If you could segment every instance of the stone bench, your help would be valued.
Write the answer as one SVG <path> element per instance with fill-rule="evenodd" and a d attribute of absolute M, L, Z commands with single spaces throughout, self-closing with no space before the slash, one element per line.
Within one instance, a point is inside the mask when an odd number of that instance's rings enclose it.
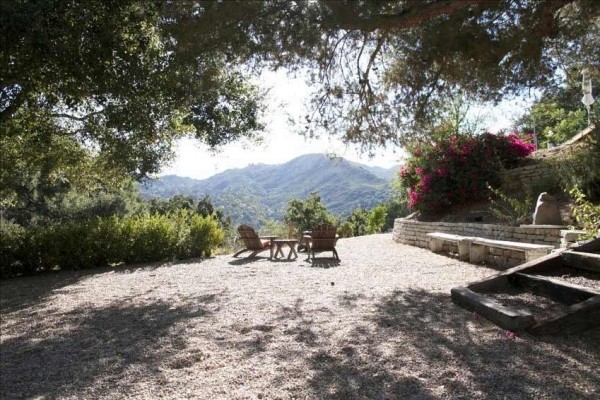
<path fill-rule="evenodd" d="M 449 242 L 456 243 L 458 247 L 458 251 L 459 259 L 464 260 L 469 260 L 470 256 L 470 247 L 471 241 L 475 238 L 468 237 L 464 237 L 459 235 L 443 233 L 439 232 L 435 232 L 431 233 L 426 234 L 430 239 L 429 245 L 432 252 L 439 252 L 443 251 L 443 246 L 444 242 Z"/>
<path fill-rule="evenodd" d="M 488 254 L 489 248 L 497 248 L 521 252 L 525 253 L 525 262 L 527 262 L 546 255 L 550 253 L 554 248 L 554 246 L 526 243 L 496 240 L 476 237 L 470 242 L 470 254 L 469 259 L 471 263 L 477 263 L 486 261 Z"/>
<path fill-rule="evenodd" d="M 497 240 L 475 237 L 466 237 L 458 235 L 438 232 L 426 233 L 430 240 L 429 245 L 432 252 L 442 252 L 444 242 L 457 243 L 459 259 L 475 263 L 487 261 L 489 250 L 491 248 L 495 248 L 525 253 L 525 263 L 550 253 L 554 248 L 554 246 Z"/>

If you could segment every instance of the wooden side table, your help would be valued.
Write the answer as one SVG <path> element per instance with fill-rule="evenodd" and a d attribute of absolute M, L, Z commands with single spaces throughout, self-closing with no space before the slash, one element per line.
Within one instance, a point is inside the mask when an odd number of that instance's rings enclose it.
<path fill-rule="evenodd" d="M 295 248 L 299 240 L 293 239 L 277 239 L 272 242 L 276 246 L 276 250 L 274 256 L 275 259 L 277 259 L 279 253 L 284 258 L 283 248 L 286 244 L 290 249 L 287 258 L 289 260 L 291 259 L 292 253 L 297 259 L 298 255 Z"/>

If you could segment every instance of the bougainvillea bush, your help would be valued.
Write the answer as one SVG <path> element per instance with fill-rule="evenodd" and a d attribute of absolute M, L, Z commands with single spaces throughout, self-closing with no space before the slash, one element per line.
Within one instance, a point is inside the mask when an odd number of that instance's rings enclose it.
<path fill-rule="evenodd" d="M 522 159 L 534 151 L 534 145 L 528 142 L 528 138 L 513 134 L 505 135 L 485 133 L 477 136 L 455 135 L 448 136 L 427 144 L 419 143 L 408 148 L 410 157 L 400 171 L 401 185 L 407 189 L 410 207 L 414 210 L 426 213 L 434 213 L 456 204 L 468 202 L 486 197 L 489 193 L 486 185 L 496 186 L 499 182 L 499 174 L 501 170 L 518 166 Z"/>

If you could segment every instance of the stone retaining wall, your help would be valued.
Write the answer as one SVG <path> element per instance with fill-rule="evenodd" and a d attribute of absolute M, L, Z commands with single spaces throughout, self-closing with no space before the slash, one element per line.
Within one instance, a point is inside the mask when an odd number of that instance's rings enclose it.
<path fill-rule="evenodd" d="M 581 237 L 585 235 L 587 232 L 583 230 L 562 230 L 561 233 L 562 238 L 561 243 L 561 248 L 569 248 L 577 244 Z"/>
<path fill-rule="evenodd" d="M 396 242 L 425 248 L 429 248 L 429 239 L 426 234 L 432 232 L 440 232 L 468 236 L 527 243 L 551 245 L 558 249 L 561 244 L 561 230 L 565 227 L 557 226 L 522 226 L 518 227 L 490 224 L 464 223 L 423 222 L 399 218 L 395 220 L 393 237 Z M 511 267 L 525 262 L 525 256 L 523 252 L 510 250 L 490 249 L 489 262 L 500 266 Z M 457 252 L 456 245 L 449 244 L 444 246 L 444 251 Z"/>
<path fill-rule="evenodd" d="M 551 168 L 546 164 L 540 162 L 540 163 L 503 171 L 501 174 L 502 183 L 504 188 L 509 191 L 516 191 L 532 185 L 532 183 L 541 182 L 545 179 L 550 178 L 553 172 Z"/>
<path fill-rule="evenodd" d="M 600 138 L 600 133 L 594 124 L 592 124 L 581 131 L 567 142 L 553 148 L 547 149 L 540 149 L 527 156 L 534 164 L 523 167 L 507 170 L 502 172 L 501 176 L 504 188 L 510 191 L 522 190 L 523 189 L 551 177 L 554 172 L 552 168 L 544 161 L 558 161 L 570 151 L 587 146 L 589 146 L 594 137 Z"/>

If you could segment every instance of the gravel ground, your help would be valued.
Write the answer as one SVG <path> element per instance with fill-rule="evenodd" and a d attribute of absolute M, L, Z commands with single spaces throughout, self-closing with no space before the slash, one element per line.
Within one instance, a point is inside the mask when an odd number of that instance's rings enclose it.
<path fill-rule="evenodd" d="M 597 399 L 600 394 L 598 330 L 563 337 L 518 337 L 452 304 L 449 289 L 492 275 L 496 272 L 417 248 L 394 243 L 389 234 L 339 240 L 340 264 L 324 258 L 311 265 L 302 252 L 299 260 L 271 262 L 264 255 L 252 261 L 225 256 L 173 264 L 132 266 L 81 272 L 66 272 L 0 282 L 2 330 L 0 338 L 1 398 L 83 398 L 322 399 L 544 399 Z"/>

